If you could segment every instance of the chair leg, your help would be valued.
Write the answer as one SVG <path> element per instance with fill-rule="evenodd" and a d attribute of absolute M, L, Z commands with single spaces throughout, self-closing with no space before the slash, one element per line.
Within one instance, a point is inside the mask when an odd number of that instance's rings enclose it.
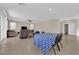
<path fill-rule="evenodd" d="M 60 48 L 57 42 L 56 46 L 57 45 L 59 52 L 60 50 Z"/>
<path fill-rule="evenodd" d="M 56 52 L 54 48 L 54 46 L 53 49 L 56 56 Z"/>
<path fill-rule="evenodd" d="M 63 47 L 62 42 L 61 44 L 61 40 L 60 43 L 61 47 Z"/>

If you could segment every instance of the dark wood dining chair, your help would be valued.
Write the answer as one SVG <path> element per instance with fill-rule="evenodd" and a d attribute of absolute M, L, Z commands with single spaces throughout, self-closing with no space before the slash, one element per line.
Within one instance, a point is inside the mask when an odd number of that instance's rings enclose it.
<path fill-rule="evenodd" d="M 60 48 L 58 44 L 60 41 L 61 43 L 62 36 L 61 34 L 57 34 L 56 41 L 55 39 L 55 43 L 56 44 L 52 45 L 52 47 L 56 56 L 56 52 L 54 48 L 56 45 L 57 47 L 60 52 Z M 63 44 L 61 44 L 61 45 L 62 45 Z"/>
<path fill-rule="evenodd" d="M 40 34 L 40 31 L 36 31 L 35 34 Z"/>
<path fill-rule="evenodd" d="M 63 46 L 61 42 L 63 35 L 61 32 L 59 42 L 61 46 L 62 48 Z"/>

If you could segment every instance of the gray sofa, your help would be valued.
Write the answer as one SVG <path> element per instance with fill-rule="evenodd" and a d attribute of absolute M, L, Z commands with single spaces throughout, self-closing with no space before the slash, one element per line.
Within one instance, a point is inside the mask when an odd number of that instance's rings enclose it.
<path fill-rule="evenodd" d="M 14 37 L 18 34 L 14 31 L 16 30 L 8 30 L 7 33 L 7 37 Z"/>

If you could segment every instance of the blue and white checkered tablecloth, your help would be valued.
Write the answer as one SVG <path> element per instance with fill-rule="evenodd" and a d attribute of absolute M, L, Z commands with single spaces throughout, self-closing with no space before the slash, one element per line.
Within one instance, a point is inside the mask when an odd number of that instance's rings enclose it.
<path fill-rule="evenodd" d="M 43 53 L 43 54 L 47 54 L 48 53 L 48 49 L 51 48 L 52 45 L 55 44 L 55 40 L 57 35 L 56 33 L 43 33 L 45 34 L 40 33 L 42 34 L 36 34 L 34 37 L 34 41 L 35 45 L 41 49 Z"/>

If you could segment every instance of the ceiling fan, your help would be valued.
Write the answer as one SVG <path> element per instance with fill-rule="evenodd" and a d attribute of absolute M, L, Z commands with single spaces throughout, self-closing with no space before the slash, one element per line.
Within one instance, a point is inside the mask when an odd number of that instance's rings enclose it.
<path fill-rule="evenodd" d="M 27 19 L 27 22 L 31 23 L 32 21 L 33 20 Z"/>

